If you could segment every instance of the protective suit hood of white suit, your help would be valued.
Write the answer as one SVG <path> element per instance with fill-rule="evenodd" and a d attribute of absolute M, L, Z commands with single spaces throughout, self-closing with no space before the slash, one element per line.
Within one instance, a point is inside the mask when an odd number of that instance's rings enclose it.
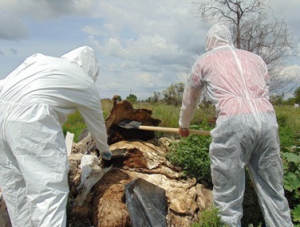
<path fill-rule="evenodd" d="M 207 52 L 213 50 L 214 48 L 227 45 L 233 47 L 233 44 L 231 34 L 229 28 L 223 23 L 219 23 L 214 25 L 213 25 L 210 29 L 207 34 L 206 41 L 206 50 Z"/>
<path fill-rule="evenodd" d="M 77 48 L 61 56 L 62 59 L 66 59 L 67 61 L 72 62 L 77 64 L 92 78 L 94 82 L 96 81 L 99 73 L 99 65 L 94 53 L 93 49 L 87 46 L 84 46 Z"/>

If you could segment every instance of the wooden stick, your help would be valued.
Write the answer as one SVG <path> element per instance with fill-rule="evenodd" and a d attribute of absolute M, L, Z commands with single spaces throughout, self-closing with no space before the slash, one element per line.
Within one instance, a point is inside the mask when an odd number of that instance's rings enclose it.
<path fill-rule="evenodd" d="M 173 128 L 163 127 L 147 126 L 138 126 L 138 129 L 143 130 L 153 131 L 168 132 L 179 133 L 179 128 Z M 189 133 L 192 134 L 203 135 L 210 136 L 210 131 L 199 130 L 189 129 Z"/>

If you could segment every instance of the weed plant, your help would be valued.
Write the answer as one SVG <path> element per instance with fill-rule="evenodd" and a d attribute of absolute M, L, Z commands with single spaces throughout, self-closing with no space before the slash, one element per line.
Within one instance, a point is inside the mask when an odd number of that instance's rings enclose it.
<path fill-rule="evenodd" d="M 211 137 L 195 135 L 191 135 L 185 138 L 181 138 L 179 142 L 174 142 L 170 148 L 170 152 L 167 154 L 167 158 L 175 165 L 180 166 L 183 170 L 183 174 L 186 176 L 197 179 L 197 181 L 208 186 L 212 186 L 211 176 L 210 171 L 210 161 L 208 153 L 209 149 L 209 146 L 211 142 Z M 197 129 L 203 129 L 198 126 L 194 126 L 190 128 Z M 206 125 L 205 129 L 209 128 Z"/>
<path fill-rule="evenodd" d="M 74 142 L 77 142 L 77 139 L 80 134 L 81 134 L 82 130 L 86 128 L 85 122 L 84 121 L 80 113 L 78 111 L 68 117 L 68 120 L 62 127 L 64 135 L 66 135 L 67 132 L 70 132 L 74 134 Z"/>
<path fill-rule="evenodd" d="M 295 227 L 299 227 L 300 225 L 300 207 L 299 203 L 300 195 L 300 158 L 299 153 L 295 150 L 297 149 L 284 149 L 283 153 L 282 154 L 283 159 L 284 175 L 284 182 L 285 194 L 288 200 L 289 204 L 291 208 L 291 211 L 294 224 Z"/>
<path fill-rule="evenodd" d="M 218 209 L 216 208 L 210 208 L 212 209 L 207 209 L 201 212 L 201 216 L 199 217 L 200 221 L 197 223 L 192 224 L 191 227 L 230 227 L 227 225 L 225 225 L 221 223 L 220 213 Z"/>
<path fill-rule="evenodd" d="M 229 225 L 225 224 L 224 224 L 221 222 L 220 213 L 219 209 L 212 207 L 212 208 L 202 211 L 200 216 L 199 218 L 199 222 L 195 223 L 192 224 L 191 227 L 229 227 Z M 257 226 L 258 227 L 262 227 L 262 223 L 258 223 L 257 225 L 252 224 L 246 225 L 241 225 L 244 226 L 253 227 Z"/>

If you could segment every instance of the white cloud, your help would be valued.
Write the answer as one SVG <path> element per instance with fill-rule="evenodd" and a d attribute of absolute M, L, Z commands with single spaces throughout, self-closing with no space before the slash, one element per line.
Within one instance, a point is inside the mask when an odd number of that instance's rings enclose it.
<path fill-rule="evenodd" d="M 163 0 L 159 1 L 147 0 L 132 0 L 128 1 L 112 0 L 52 0 L 22 1 L 21 5 L 18 0 L 1 0 L 0 6 L 0 44 L 1 48 L 0 77 L 15 68 L 22 59 L 35 52 L 40 52 L 54 56 L 58 56 L 81 45 L 89 45 L 95 49 L 101 65 L 101 69 L 98 83 L 102 96 L 107 97 L 118 94 L 124 97 L 132 92 L 140 98 L 147 98 L 155 91 L 160 91 L 174 83 L 185 82 L 191 66 L 198 55 L 204 53 L 205 38 L 208 26 L 203 24 L 200 18 L 196 17 L 198 6 L 187 0 Z M 286 14 L 294 30 L 298 30 L 300 16 L 296 10 L 300 7 L 298 0 L 290 0 L 284 1 L 272 0 L 277 11 L 282 15 Z M 8 23 L 1 19 L 5 15 L 13 26 L 7 26 Z M 292 8 L 294 15 L 288 15 Z M 15 55 L 9 50 L 14 49 Z"/>
<path fill-rule="evenodd" d="M 285 76 L 289 77 L 290 78 L 296 78 L 300 79 L 300 66 L 298 65 L 292 65 L 284 67 L 282 71 L 281 72 L 282 75 Z"/>
<path fill-rule="evenodd" d="M 97 28 L 99 27 L 93 26 L 84 26 L 82 29 L 82 31 L 90 35 L 95 36 L 105 36 L 105 33 L 102 31 Z"/>
<path fill-rule="evenodd" d="M 98 1 L 94 0 L 62 0 L 64 1 L 56 0 L 49 0 L 27 1 L 22 1 L 22 3 L 18 0 L 1 0 L 1 6 L 2 10 L 4 10 L 8 13 L 14 15 L 18 17 L 30 17 L 41 20 L 49 19 L 53 19 L 59 17 L 67 15 L 88 15 L 93 10 L 95 5 Z"/>
<path fill-rule="evenodd" d="M 0 39 L 13 40 L 19 40 L 27 37 L 28 35 L 28 31 L 26 26 L 24 22 L 17 18 L 13 17 L 10 15 L 1 11 L 0 12 Z"/>
<path fill-rule="evenodd" d="M 146 73 L 142 73 L 144 74 L 138 74 L 136 75 L 137 79 L 138 82 L 143 84 L 147 84 L 149 86 L 153 86 L 153 83 L 151 81 L 151 75 Z"/>
<path fill-rule="evenodd" d="M 117 83 L 108 83 L 110 84 L 106 84 L 105 87 L 108 89 L 114 89 L 119 88 L 117 89 L 121 88 L 121 85 Z"/>

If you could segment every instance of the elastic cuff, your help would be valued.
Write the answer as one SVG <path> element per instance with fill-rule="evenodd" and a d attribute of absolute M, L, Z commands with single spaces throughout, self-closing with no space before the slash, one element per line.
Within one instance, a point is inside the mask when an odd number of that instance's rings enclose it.
<path fill-rule="evenodd" d="M 111 160 L 112 154 L 111 152 L 104 152 L 106 153 L 101 153 L 102 159 L 107 160 Z"/>

